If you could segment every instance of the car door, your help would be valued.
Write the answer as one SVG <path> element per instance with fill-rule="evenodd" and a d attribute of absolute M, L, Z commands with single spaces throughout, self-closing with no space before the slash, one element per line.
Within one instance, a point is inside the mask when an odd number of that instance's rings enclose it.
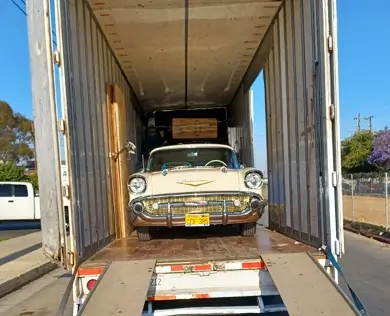
<path fill-rule="evenodd" d="M 12 185 L 13 189 L 13 204 L 16 211 L 14 214 L 15 218 L 13 219 L 25 220 L 29 220 L 34 219 L 35 204 L 34 203 L 34 195 L 32 190 L 30 190 L 26 183 L 15 183 Z"/>
<path fill-rule="evenodd" d="M 13 189 L 12 184 L 8 183 L 0 183 L 0 220 L 12 220 L 17 213 L 16 210 L 13 197 Z"/>

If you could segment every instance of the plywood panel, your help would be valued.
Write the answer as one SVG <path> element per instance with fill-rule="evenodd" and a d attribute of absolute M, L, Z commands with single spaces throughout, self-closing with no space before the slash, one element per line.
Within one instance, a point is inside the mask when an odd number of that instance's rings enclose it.
<path fill-rule="evenodd" d="M 112 92 L 111 104 L 109 104 L 109 116 L 111 147 L 111 159 L 112 181 L 114 201 L 116 228 L 117 237 L 121 238 L 127 236 L 130 232 L 130 225 L 128 215 L 126 208 L 128 201 L 127 181 L 129 174 L 129 167 L 127 159 L 127 151 L 125 149 L 127 141 L 127 134 L 126 107 L 123 93 L 117 85 L 113 85 L 110 89 L 111 94 Z"/>

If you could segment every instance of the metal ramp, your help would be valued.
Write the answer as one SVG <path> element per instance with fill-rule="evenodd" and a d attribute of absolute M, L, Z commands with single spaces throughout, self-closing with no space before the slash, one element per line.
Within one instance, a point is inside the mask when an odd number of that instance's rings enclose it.
<path fill-rule="evenodd" d="M 261 255 L 270 274 L 277 288 L 290 316 L 311 316 L 315 315 L 328 316 L 333 316 L 337 315 L 350 316 L 361 315 L 353 306 L 349 300 L 330 279 L 322 268 L 306 253 L 290 253 L 282 254 L 278 254 L 273 254 Z"/>
<path fill-rule="evenodd" d="M 115 261 L 111 263 L 102 275 L 94 290 L 92 291 L 79 314 L 84 316 L 109 315 L 124 315 L 141 316 L 146 298 L 151 278 L 156 264 L 156 260 L 137 260 L 135 261 Z"/>

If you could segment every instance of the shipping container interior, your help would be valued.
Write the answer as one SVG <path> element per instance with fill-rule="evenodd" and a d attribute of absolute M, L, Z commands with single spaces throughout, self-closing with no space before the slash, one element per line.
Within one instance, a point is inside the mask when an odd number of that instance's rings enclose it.
<path fill-rule="evenodd" d="M 335 113 L 336 119 L 329 116 L 328 105 L 337 105 L 337 68 L 327 47 L 327 35 L 333 31 L 334 1 L 287 0 L 261 1 L 226 0 L 220 1 L 189 0 L 145 1 L 122 0 L 110 1 L 57 1 L 55 5 L 56 30 L 60 64 L 59 71 L 62 111 L 67 127 L 65 137 L 65 159 L 69 168 L 71 205 L 70 209 L 71 250 L 81 262 L 116 238 L 125 238 L 131 235 L 132 229 L 125 211 L 126 177 L 140 168 L 143 143 L 149 118 L 155 110 L 202 107 L 227 107 L 231 130 L 230 141 L 241 150 L 242 164 L 254 165 L 253 123 L 266 125 L 269 190 L 269 226 L 276 231 L 315 247 L 334 243 L 339 237 L 340 210 L 338 184 L 332 186 L 332 172 L 338 171 L 337 149 L 332 147 L 338 132 L 337 107 Z M 255 111 L 265 111 L 266 122 L 253 120 L 251 105 L 252 95 L 249 89 L 261 70 L 264 74 L 265 108 Z M 127 140 L 133 142 L 137 148 L 130 161 L 125 154 L 114 160 L 111 155 L 126 145 Z M 133 241 L 123 241 L 117 245 L 132 245 Z M 332 53 L 336 53 L 335 42 Z"/>

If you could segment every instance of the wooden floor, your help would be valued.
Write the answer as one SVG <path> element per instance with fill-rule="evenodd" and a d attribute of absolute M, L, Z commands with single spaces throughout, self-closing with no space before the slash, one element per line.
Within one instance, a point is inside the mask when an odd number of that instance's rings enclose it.
<path fill-rule="evenodd" d="M 259 228 L 254 237 L 242 237 L 235 230 L 224 227 L 213 227 L 205 229 L 203 228 L 197 229 L 170 229 L 160 232 L 153 240 L 146 242 L 139 242 L 135 232 L 127 238 L 114 241 L 91 258 L 87 263 L 96 264 L 98 261 L 103 263 L 118 260 L 154 259 L 159 262 L 192 261 L 243 259 L 251 259 L 260 257 L 261 254 L 278 253 L 288 253 L 309 252 L 316 253 L 316 249 L 296 241 L 283 235 L 269 230 L 265 228 Z"/>

